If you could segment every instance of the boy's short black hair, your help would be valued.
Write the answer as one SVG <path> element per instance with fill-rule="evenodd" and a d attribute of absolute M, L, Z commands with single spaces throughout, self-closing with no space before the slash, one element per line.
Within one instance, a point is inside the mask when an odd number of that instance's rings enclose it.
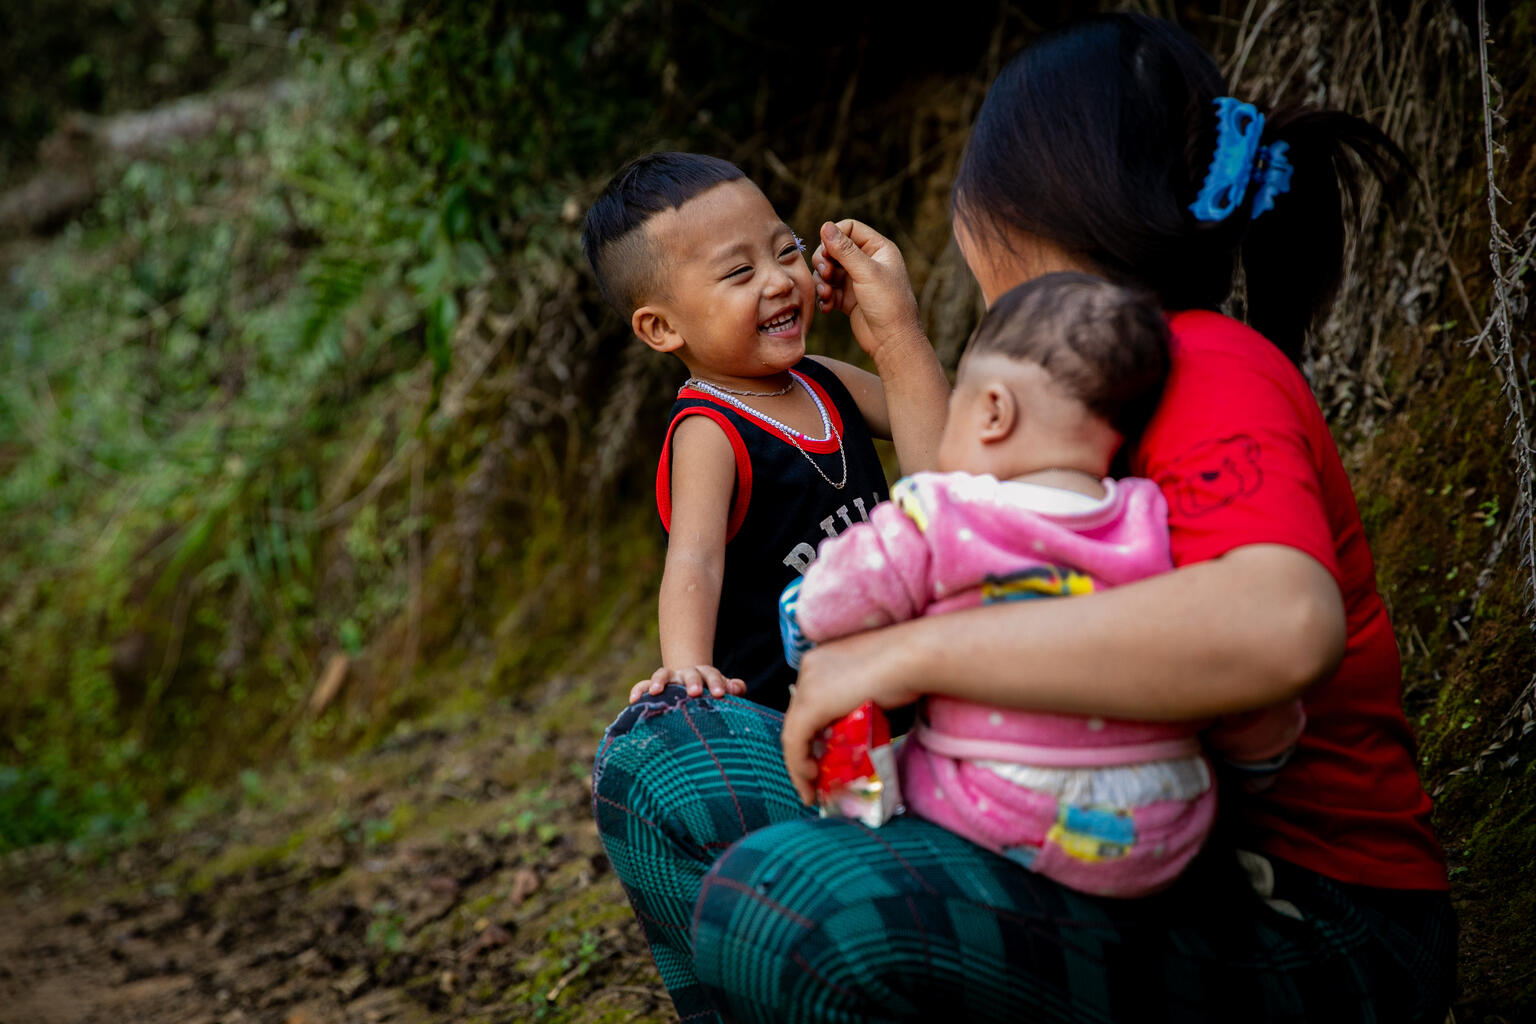
<path fill-rule="evenodd" d="M 1169 331 L 1163 314 L 1152 294 L 1082 273 L 1060 272 L 1044 275 L 1013 288 L 997 299 L 973 333 L 965 355 L 997 354 L 1038 363 L 1064 388 L 1130 442 L 1138 438 L 1155 412 L 1170 368 Z"/>
<path fill-rule="evenodd" d="M 640 229 L 652 217 L 663 210 L 674 209 L 715 185 L 747 177 L 736 165 L 710 155 L 678 152 L 655 152 L 633 160 L 615 175 L 587 212 L 582 233 L 582 246 L 604 297 L 622 316 L 628 316 L 640 305 L 644 294 L 656 284 L 658 259 Z"/>

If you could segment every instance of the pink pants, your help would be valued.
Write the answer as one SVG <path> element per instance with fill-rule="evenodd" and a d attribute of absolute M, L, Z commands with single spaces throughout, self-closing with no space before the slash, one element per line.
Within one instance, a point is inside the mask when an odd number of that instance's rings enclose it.
<path fill-rule="evenodd" d="M 1081 806 L 1064 803 L 1053 795 L 1026 788 L 983 766 L 933 753 L 909 737 L 899 753 L 902 794 L 909 811 L 1073 889 L 1092 894 L 1119 897 L 1140 897 L 1167 887 L 1196 855 L 1212 827 L 1216 801 L 1214 786 L 1192 799 L 1158 800 L 1132 807 Z"/>

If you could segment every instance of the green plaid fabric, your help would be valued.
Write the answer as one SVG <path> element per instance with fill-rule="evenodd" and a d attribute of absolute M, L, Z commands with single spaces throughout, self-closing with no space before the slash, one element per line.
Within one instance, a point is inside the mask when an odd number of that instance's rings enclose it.
<path fill-rule="evenodd" d="M 1146 900 L 1120 901 L 1091 897 L 1055 884 L 919 818 L 902 817 L 875 831 L 849 821 L 816 819 L 798 803 L 781 766 L 777 714 L 735 698 L 686 700 L 679 689 L 625 709 L 604 739 L 594 774 L 594 809 L 608 852 L 637 913 L 682 1021 L 871 1021 L 1435 1021 L 1442 1020 L 1454 986 L 1455 923 L 1446 894 L 1388 892 L 1337 884 L 1291 865 L 1275 863 L 1276 896 L 1301 909 L 1299 921 L 1258 900 L 1228 852 L 1213 847 L 1172 889 Z"/>
<path fill-rule="evenodd" d="M 808 818 L 814 813 L 800 802 L 784 771 L 779 737 L 782 714 L 738 698 L 688 698 L 678 685 L 626 708 L 609 728 L 597 754 L 593 774 L 593 811 L 609 858 L 628 895 L 681 1020 L 689 1024 L 720 1019 L 698 981 L 693 964 L 693 945 L 689 930 L 702 879 L 719 855 L 736 841 L 773 823 Z"/>

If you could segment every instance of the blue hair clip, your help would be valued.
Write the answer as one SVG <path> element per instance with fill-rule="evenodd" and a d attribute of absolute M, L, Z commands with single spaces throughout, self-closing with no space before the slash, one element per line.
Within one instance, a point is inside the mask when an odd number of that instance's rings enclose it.
<path fill-rule="evenodd" d="M 1218 124 L 1216 149 L 1201 190 L 1189 208 L 1199 221 L 1220 221 L 1226 219 L 1243 200 L 1253 176 L 1265 118 L 1253 105 L 1230 97 L 1221 97 L 1215 100 Z"/>
<path fill-rule="evenodd" d="M 1287 157 L 1288 144 L 1282 141 L 1260 148 L 1260 166 L 1255 170 L 1254 178 L 1258 186 L 1253 198 L 1251 217 L 1255 219 L 1274 207 L 1274 198 L 1289 191 L 1294 169 Z"/>

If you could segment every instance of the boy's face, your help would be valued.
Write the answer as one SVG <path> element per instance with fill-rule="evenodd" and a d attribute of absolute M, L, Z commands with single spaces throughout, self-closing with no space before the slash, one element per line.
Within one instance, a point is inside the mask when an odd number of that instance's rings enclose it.
<path fill-rule="evenodd" d="M 633 330 L 654 350 L 677 353 L 694 375 L 719 382 L 757 379 L 787 370 L 804 356 L 806 335 L 815 304 L 811 272 L 792 231 L 781 221 L 761 191 L 745 179 L 719 184 L 674 209 L 656 215 L 645 227 L 658 262 L 661 291 L 632 315 Z"/>

